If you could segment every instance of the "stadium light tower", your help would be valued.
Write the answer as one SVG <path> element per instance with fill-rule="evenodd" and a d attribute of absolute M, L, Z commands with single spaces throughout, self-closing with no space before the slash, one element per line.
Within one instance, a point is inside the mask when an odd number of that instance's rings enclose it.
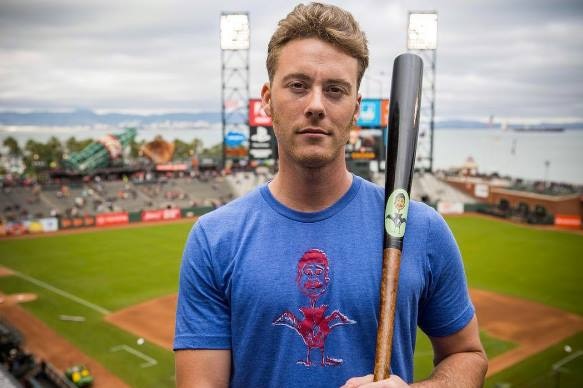
<path fill-rule="evenodd" d="M 434 126 L 435 108 L 435 84 L 436 62 L 437 38 L 437 23 L 438 19 L 436 11 L 409 11 L 407 39 L 407 47 L 408 51 L 420 55 L 424 62 L 423 81 L 422 100 L 420 114 L 419 137 L 417 146 L 416 169 L 429 171 L 433 171 Z"/>
<path fill-rule="evenodd" d="M 249 53 L 250 39 L 249 16 L 247 12 L 222 12 L 220 16 L 221 75 L 222 117 L 222 167 L 224 168 L 228 157 L 241 157 L 245 156 L 232 152 L 241 151 L 240 146 L 236 149 L 227 149 L 226 135 L 232 133 L 248 137 L 249 129 L 247 123 L 249 92 Z"/>

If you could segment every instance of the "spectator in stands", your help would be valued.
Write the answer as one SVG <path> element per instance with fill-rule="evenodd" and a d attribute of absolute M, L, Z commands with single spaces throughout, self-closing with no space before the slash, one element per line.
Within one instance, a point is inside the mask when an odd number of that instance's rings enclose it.
<path fill-rule="evenodd" d="M 358 114 L 361 100 L 358 88 L 369 59 L 366 39 L 351 14 L 335 6 L 315 3 L 299 5 L 280 23 L 269 44 L 267 64 L 269 79 L 260 92 L 266 114 L 271 117 L 278 143 L 279 172 L 270 183 L 225 206 L 200 218 L 191 232 L 184 251 L 177 308 L 175 342 L 177 387 L 260 387 L 323 387 L 407 387 L 413 378 L 413 356 L 417 323 L 429 334 L 435 353 L 435 371 L 429 379 L 417 386 L 481 388 L 487 368 L 474 311 L 468 295 L 460 254 L 446 223 L 431 207 L 410 201 L 398 300 L 390 380 L 372 384 L 372 375 L 350 378 L 372 372 L 378 319 L 379 284 L 369 280 L 380 278 L 382 241 L 380 226 L 384 214 L 383 189 L 347 172 L 344 147 Z M 324 305 L 305 295 L 326 292 Z M 308 266 L 303 260 L 308 252 L 319 258 Z M 295 283 L 302 281 L 306 294 L 299 291 Z M 348 318 L 353 322 L 336 328 Z"/>

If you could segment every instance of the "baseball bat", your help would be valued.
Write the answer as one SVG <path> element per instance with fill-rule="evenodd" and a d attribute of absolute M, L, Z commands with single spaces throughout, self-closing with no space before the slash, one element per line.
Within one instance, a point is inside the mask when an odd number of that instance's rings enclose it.
<path fill-rule="evenodd" d="M 421 98 L 423 63 L 419 56 L 407 53 L 398 56 L 394 61 L 389 109 L 388 137 L 386 157 L 385 203 L 383 257 L 381 285 L 380 292 L 379 324 L 378 328 L 374 372 L 374 382 L 389 378 L 398 284 L 402 250 L 409 205 L 409 198 L 413 175 L 419 123 L 419 113 L 421 106 Z"/>

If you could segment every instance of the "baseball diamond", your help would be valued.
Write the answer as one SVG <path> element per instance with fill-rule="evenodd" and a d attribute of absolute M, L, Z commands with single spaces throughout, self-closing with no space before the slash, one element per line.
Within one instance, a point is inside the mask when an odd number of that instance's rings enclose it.
<path fill-rule="evenodd" d="M 0 305 L 0 318 L 12 321 L 23 331 L 28 348 L 62 369 L 77 360 L 89 365 L 97 386 L 120 387 L 126 386 L 147 387 L 173 386 L 173 362 L 171 350 L 177 277 L 181 244 L 191 226 L 189 222 L 179 222 L 61 234 L 38 238 L 0 240 L 0 289 L 3 294 Z M 487 387 L 504 382 L 521 384 L 538 379 L 540 388 L 555 378 L 550 367 L 568 354 L 562 349 L 568 344 L 574 352 L 583 348 L 583 309 L 577 299 L 582 290 L 580 257 L 583 250 L 583 239 L 576 233 L 531 228 L 474 215 L 447 217 L 463 253 L 472 296 L 483 332 L 482 338 L 490 359 Z M 429 343 L 420 336 L 416 351 L 416 379 L 422 378 L 432 369 Z M 129 346 L 158 363 L 148 368 L 139 368 L 145 361 L 128 352 L 111 352 L 112 347 Z M 112 312 L 101 313 L 57 292 L 54 288 Z M 567 377 L 579 384 L 583 381 L 581 372 L 571 372 Z M 62 315 L 80 317 L 85 320 L 62 320 Z M 543 364 L 534 374 L 530 364 L 537 365 Z M 136 345 L 137 338 L 144 338 L 143 345 Z M 48 287 L 29 281 L 32 277 Z M 26 298 L 18 298 L 15 294 L 27 294 Z M 15 276 L 14 272 L 25 274 L 25 277 Z M 555 252 L 551 257 L 544 252 Z"/>

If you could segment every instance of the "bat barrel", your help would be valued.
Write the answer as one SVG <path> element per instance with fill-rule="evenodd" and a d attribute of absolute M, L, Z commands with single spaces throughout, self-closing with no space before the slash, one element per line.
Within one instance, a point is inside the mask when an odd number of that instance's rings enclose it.
<path fill-rule="evenodd" d="M 421 103 L 421 98 L 423 63 L 421 58 L 414 54 L 405 53 L 398 56 L 394 62 L 389 110 L 388 139 L 386 157 L 385 204 L 391 199 L 394 203 L 395 198 L 388 198 L 398 190 L 402 190 L 408 204 L 414 168 Z M 397 232 L 395 237 L 390 233 L 385 233 L 385 243 L 384 248 L 392 247 L 402 249 L 402 234 Z"/>
<path fill-rule="evenodd" d="M 383 263 L 380 296 L 379 321 L 375 358 L 374 381 L 384 380 L 390 376 L 390 368 L 396 304 L 403 238 L 408 216 L 409 198 L 414 168 L 421 101 L 423 63 L 419 56 L 412 54 L 402 54 L 396 58 L 394 62 L 389 111 L 388 142 L 386 156 L 385 211 L 385 234 L 383 248 Z"/>

